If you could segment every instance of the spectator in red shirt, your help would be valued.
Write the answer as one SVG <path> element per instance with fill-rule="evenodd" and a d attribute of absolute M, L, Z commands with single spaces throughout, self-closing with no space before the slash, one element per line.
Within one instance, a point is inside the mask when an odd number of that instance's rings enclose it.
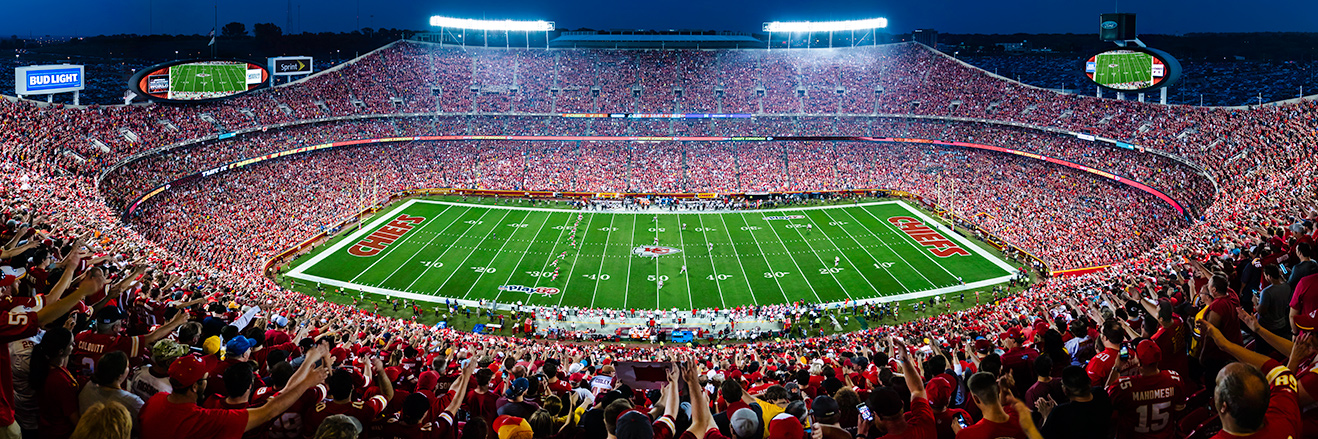
<path fill-rule="evenodd" d="M 1242 344 L 1242 338 L 1236 310 L 1240 308 L 1237 294 L 1229 289 L 1227 277 L 1219 274 L 1210 278 L 1206 289 L 1208 294 L 1203 299 L 1207 305 L 1201 313 L 1203 319 L 1214 326 L 1221 329 L 1227 340 L 1235 344 Z M 1200 352 L 1199 358 L 1205 369 L 1206 381 L 1211 381 L 1219 369 L 1231 360 L 1231 356 L 1227 354 L 1218 346 L 1213 343 L 1203 343 L 1203 348 Z"/>
<path fill-rule="evenodd" d="M 38 396 L 38 405 L 40 410 L 39 429 L 42 438 L 69 438 L 79 420 L 78 396 L 81 386 L 66 365 L 73 348 L 73 335 L 65 328 L 54 328 L 45 334 L 33 353 L 29 377 Z"/>
<path fill-rule="evenodd" d="M 359 377 L 354 372 L 342 368 L 335 370 L 333 374 L 326 382 L 331 400 L 311 407 L 303 417 L 307 435 L 311 435 L 315 429 L 326 417 L 337 414 L 343 414 L 356 418 L 366 426 L 383 412 L 394 395 L 393 389 L 384 366 L 379 358 L 373 358 L 371 362 L 367 362 L 363 372 L 367 377 L 374 373 L 381 393 L 359 401 L 353 398 Z"/>
<path fill-rule="evenodd" d="M 1180 375 L 1174 371 L 1160 370 L 1161 352 L 1158 343 L 1152 340 L 1143 340 L 1136 346 L 1135 357 L 1139 365 L 1139 375 L 1122 377 L 1108 388 L 1117 424 L 1116 432 L 1119 439 L 1172 439 L 1177 429 L 1172 421 L 1180 417 L 1176 415 L 1185 408 L 1184 399 L 1186 395 Z"/>
<path fill-rule="evenodd" d="M 172 393 L 159 393 L 146 402 L 140 414 L 141 439 L 208 438 L 234 439 L 281 414 L 300 398 L 303 392 L 323 381 L 327 375 L 327 368 L 316 364 L 326 358 L 326 348 L 322 345 L 307 352 L 307 359 L 290 380 L 285 392 L 273 397 L 264 406 L 245 409 L 204 409 L 196 404 L 205 388 L 209 369 L 205 361 L 195 355 L 181 357 L 173 362 L 170 367 Z"/>
<path fill-rule="evenodd" d="M 1297 380 L 1290 370 L 1276 361 L 1229 341 L 1220 330 L 1204 319 L 1195 321 L 1205 338 L 1210 338 L 1224 351 L 1239 361 L 1227 365 L 1218 372 L 1214 392 L 1213 408 L 1221 419 L 1222 429 L 1213 439 L 1249 438 L 1254 439 L 1288 439 L 1300 436 L 1302 419 L 1297 396 Z"/>
<path fill-rule="evenodd" d="M 1085 367 L 1091 382 L 1101 385 L 1107 382 L 1116 362 L 1121 345 L 1125 342 L 1127 334 L 1119 322 L 1113 319 L 1109 319 L 1102 324 L 1101 339 L 1105 349 L 1093 357 Z"/>
<path fill-rule="evenodd" d="M 968 381 L 967 386 L 972 395 L 972 399 L 983 415 L 980 421 L 957 432 L 956 439 L 999 439 L 1003 438 L 1030 439 L 1041 438 L 1035 426 L 1028 408 L 1011 396 L 1009 391 L 1004 393 L 996 376 L 988 372 L 977 372 Z M 1010 412 L 1004 409 L 1004 403 L 1014 409 Z"/>
<path fill-rule="evenodd" d="M 887 433 L 881 436 L 867 434 L 871 423 L 862 423 L 859 427 L 858 435 L 867 438 L 878 438 L 897 439 L 902 438 L 925 439 L 937 439 L 933 409 L 926 397 L 925 386 L 920 375 L 920 371 L 905 344 L 898 340 L 892 339 L 907 387 L 910 392 L 910 411 L 904 414 L 902 402 L 895 391 L 890 387 L 881 388 L 871 393 L 868 403 L 874 415 L 872 425 Z"/>

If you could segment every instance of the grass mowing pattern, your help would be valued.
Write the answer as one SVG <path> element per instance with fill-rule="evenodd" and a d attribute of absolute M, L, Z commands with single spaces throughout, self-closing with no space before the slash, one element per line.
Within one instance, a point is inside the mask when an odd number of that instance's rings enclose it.
<path fill-rule="evenodd" d="M 982 288 L 1008 280 L 1011 267 L 970 241 L 942 230 L 938 232 L 972 254 L 938 257 L 887 220 L 892 217 L 912 217 L 929 226 L 936 221 L 898 201 L 846 205 L 723 213 L 603 213 L 413 200 L 387 210 L 337 242 L 295 262 L 289 277 L 367 292 L 428 301 L 455 299 L 606 308 L 681 309 L 777 304 L 796 301 L 823 302 L 870 299 L 897 300 Z M 424 221 L 372 256 L 353 256 L 349 248 L 400 215 L 424 217 Z M 656 236 L 660 245 L 682 250 L 655 258 L 634 256 L 635 247 L 652 247 Z M 505 284 L 558 289 L 556 294 L 533 294 L 499 289 Z M 577 241 L 580 252 L 569 245 L 568 237 L 580 214 Z M 558 262 L 560 277 L 552 279 L 553 263 L 564 250 L 568 254 Z"/>
<path fill-rule="evenodd" d="M 1102 85 L 1117 89 L 1128 89 L 1132 90 L 1150 86 L 1153 80 L 1153 59 L 1150 54 L 1138 52 L 1129 52 L 1127 53 L 1111 53 L 1098 55 L 1095 60 L 1095 69 L 1094 80 Z"/>
<path fill-rule="evenodd" d="M 246 64 L 184 64 L 170 67 L 169 71 L 170 83 L 170 94 L 183 93 L 234 93 L 248 90 L 246 79 Z"/>

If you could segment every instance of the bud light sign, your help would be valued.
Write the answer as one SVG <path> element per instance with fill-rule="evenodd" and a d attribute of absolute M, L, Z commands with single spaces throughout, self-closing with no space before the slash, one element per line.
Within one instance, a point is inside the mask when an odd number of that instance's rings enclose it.
<path fill-rule="evenodd" d="M 48 94 L 68 92 L 81 90 L 85 89 L 84 67 L 80 65 L 50 65 L 48 66 L 28 66 L 15 68 L 15 90 L 18 95 Z"/>

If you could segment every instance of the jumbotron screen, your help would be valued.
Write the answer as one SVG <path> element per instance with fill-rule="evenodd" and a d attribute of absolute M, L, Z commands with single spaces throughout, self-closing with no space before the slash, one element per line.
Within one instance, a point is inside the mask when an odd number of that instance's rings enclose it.
<path fill-rule="evenodd" d="M 1102 52 L 1091 57 L 1085 62 L 1085 75 L 1098 85 L 1117 91 L 1142 91 L 1160 86 L 1170 75 L 1167 62 L 1155 53 L 1137 50 L 1120 49 Z"/>
<path fill-rule="evenodd" d="M 238 60 L 193 60 L 159 65 L 148 68 L 134 77 L 132 83 L 137 92 L 156 100 L 183 102 L 207 101 L 226 98 L 252 90 L 261 86 L 269 79 L 269 73 L 262 65 Z"/>

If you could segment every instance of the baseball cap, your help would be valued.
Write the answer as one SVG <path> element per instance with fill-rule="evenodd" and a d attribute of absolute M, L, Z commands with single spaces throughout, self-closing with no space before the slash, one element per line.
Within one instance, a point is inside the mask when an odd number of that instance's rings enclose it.
<path fill-rule="evenodd" d="M 243 355 L 258 344 L 255 340 L 239 335 L 229 340 L 226 344 L 226 352 L 231 357 L 237 357 Z"/>
<path fill-rule="evenodd" d="M 525 378 L 517 378 L 516 380 L 512 381 L 505 395 L 508 398 L 514 398 L 523 394 L 529 389 L 529 381 Z"/>
<path fill-rule="evenodd" d="M 1318 308 L 1307 313 L 1299 314 L 1296 315 L 1293 320 L 1297 328 L 1301 331 L 1314 331 L 1318 326 Z"/>
<path fill-rule="evenodd" d="M 184 386 L 191 386 L 205 377 L 210 369 L 205 361 L 196 355 L 188 355 L 176 359 L 170 366 L 168 371 L 170 378 L 177 381 Z"/>
<path fill-rule="evenodd" d="M 930 404 L 934 407 L 946 407 L 950 400 L 951 394 L 951 384 L 943 377 L 939 376 L 932 379 L 926 386 L 926 392 Z"/>
<path fill-rule="evenodd" d="M 2 266 L 0 269 L 0 287 L 11 285 L 18 279 L 24 276 L 27 271 L 23 268 L 15 268 L 11 266 Z"/>
<path fill-rule="evenodd" d="M 1020 327 L 1014 325 L 1013 327 L 1004 332 L 999 335 L 999 339 L 1008 339 L 1019 340 L 1023 339 L 1023 333 Z"/>
<path fill-rule="evenodd" d="M 621 439 L 653 439 L 653 430 L 651 426 L 651 421 L 648 416 L 639 411 L 634 410 L 630 410 L 625 412 L 616 419 L 615 436 Z"/>
<path fill-rule="evenodd" d="M 1156 365 L 1161 359 L 1161 350 L 1155 341 L 1147 339 L 1142 341 L 1137 346 L 1136 351 L 1136 355 L 1141 365 Z"/>
<path fill-rule="evenodd" d="M 729 425 L 735 437 L 745 438 L 760 437 L 759 428 L 760 417 L 751 408 L 740 408 L 733 413 L 729 420 Z"/>
<path fill-rule="evenodd" d="M 815 398 L 812 405 L 812 410 L 818 417 L 830 417 L 839 413 L 839 406 L 835 399 L 827 395 L 822 395 Z"/>
<path fill-rule="evenodd" d="M 786 413 L 780 413 L 771 420 L 769 426 L 769 439 L 801 439 L 804 435 L 804 430 L 802 424 L 796 417 Z"/>
<path fill-rule="evenodd" d="M 528 422 L 523 418 L 506 415 L 502 415 L 497 417 L 493 424 L 493 428 L 496 432 L 499 439 L 531 439 L 533 436 L 533 432 Z"/>
<path fill-rule="evenodd" d="M 184 355 L 188 352 L 188 348 L 173 340 L 167 339 L 162 339 L 152 346 L 151 353 L 151 357 L 154 362 L 162 364 L 168 363 Z"/>
<path fill-rule="evenodd" d="M 112 324 L 126 318 L 126 316 L 118 307 L 112 306 L 107 306 L 97 311 L 94 318 L 101 324 Z"/>

